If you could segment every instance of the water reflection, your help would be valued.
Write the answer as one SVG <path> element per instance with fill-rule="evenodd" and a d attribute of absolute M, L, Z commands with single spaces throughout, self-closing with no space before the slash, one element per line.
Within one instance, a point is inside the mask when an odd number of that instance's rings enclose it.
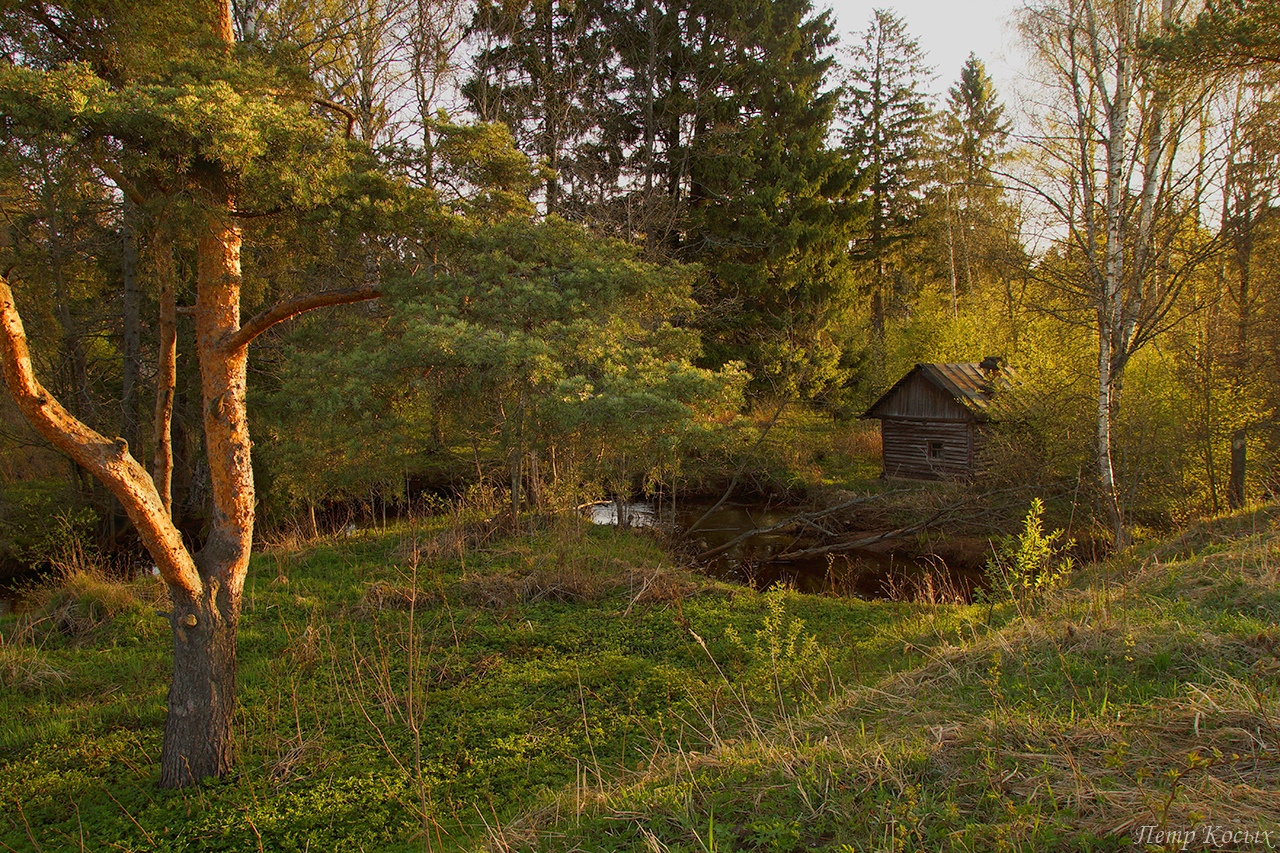
<path fill-rule="evenodd" d="M 655 527 L 658 523 L 658 514 L 654 504 L 647 502 L 608 502 L 592 505 L 590 509 L 592 524 L 611 526 L 617 526 L 621 517 L 624 526 L 637 527 Z"/>
<path fill-rule="evenodd" d="M 973 591 L 981 585 L 982 572 L 976 567 L 950 566 L 937 556 L 906 556 L 888 551 L 864 549 L 780 561 L 775 557 L 815 544 L 811 534 L 791 532 L 755 535 L 707 561 L 702 567 L 710 576 L 763 589 L 782 582 L 805 593 L 832 594 L 859 598 L 946 602 L 971 600 Z M 667 525 L 676 530 L 689 530 L 696 522 L 697 528 L 688 537 L 704 552 L 727 544 L 743 533 L 784 522 L 798 511 L 792 508 L 753 504 L 724 504 L 708 514 L 713 502 L 690 502 L 660 513 L 651 502 L 621 503 L 623 520 L 632 527 Z M 618 524 L 619 504 L 611 503 L 591 507 L 591 522 L 604 525 Z"/>

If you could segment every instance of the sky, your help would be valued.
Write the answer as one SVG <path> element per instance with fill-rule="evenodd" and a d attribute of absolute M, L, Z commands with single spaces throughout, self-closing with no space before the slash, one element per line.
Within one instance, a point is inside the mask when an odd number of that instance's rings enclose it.
<path fill-rule="evenodd" d="M 909 32 L 917 38 L 937 76 L 933 83 L 933 91 L 941 97 L 958 78 L 960 70 L 971 51 L 986 64 L 1004 101 L 1009 102 L 1019 79 L 1020 56 L 1017 37 L 1011 22 L 1011 13 L 1019 4 L 1019 0 L 825 0 L 814 0 L 815 8 L 831 7 L 838 21 L 837 30 L 843 45 L 852 42 L 865 30 L 875 7 L 893 10 L 906 22 Z"/>

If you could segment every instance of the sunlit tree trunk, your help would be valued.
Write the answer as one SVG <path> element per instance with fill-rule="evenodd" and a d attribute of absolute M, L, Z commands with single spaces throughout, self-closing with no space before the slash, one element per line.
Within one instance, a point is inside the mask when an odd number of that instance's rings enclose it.
<path fill-rule="evenodd" d="M 197 258 L 195 325 L 202 400 L 204 440 L 212 498 L 212 515 L 204 545 L 192 554 L 172 521 L 170 432 L 173 402 L 176 319 L 175 278 L 168 220 L 156 223 L 156 256 L 160 285 L 160 352 L 157 384 L 155 469 L 150 475 L 132 455 L 125 439 L 104 437 L 63 407 L 36 379 L 24 329 L 7 276 L 0 276 L 0 370 L 20 411 L 51 443 L 106 486 L 120 502 L 171 592 L 174 665 L 161 763 L 161 785 L 175 788 L 229 772 L 233 762 L 233 725 L 236 679 L 236 634 L 253 536 L 255 499 L 246 403 L 248 347 L 255 337 L 285 319 L 322 306 L 346 304 L 380 296 L 375 282 L 288 298 L 242 323 L 240 315 L 241 280 L 241 235 L 235 219 L 239 173 L 197 156 L 182 177 L 192 204 Z M 230 4 L 224 0 L 207 0 L 205 23 L 225 54 L 233 47 Z M 118 185 L 138 204 L 147 201 L 126 177 L 107 165 Z"/>
<path fill-rule="evenodd" d="M 178 786 L 228 772 L 233 762 L 232 720 L 236 682 L 236 634 L 252 542 L 255 498 L 246 407 L 247 344 L 236 346 L 231 340 L 240 327 L 240 232 L 230 216 L 235 196 L 215 177 L 210 194 L 214 200 L 199 227 L 196 316 L 196 346 L 201 378 L 205 440 L 212 490 L 213 510 L 207 542 L 193 557 L 203 583 L 195 595 L 186 590 L 173 590 L 174 675 L 170 693 L 161 769 L 163 786 Z"/>

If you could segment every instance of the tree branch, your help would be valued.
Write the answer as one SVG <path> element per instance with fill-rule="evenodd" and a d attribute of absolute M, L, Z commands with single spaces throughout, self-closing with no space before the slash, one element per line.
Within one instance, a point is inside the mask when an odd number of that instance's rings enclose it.
<path fill-rule="evenodd" d="M 347 119 L 347 124 L 344 138 L 351 139 L 357 118 L 356 113 L 352 110 L 333 101 L 318 97 L 313 99 L 317 105 L 341 114 Z"/>
<path fill-rule="evenodd" d="M 120 189 L 132 202 L 140 207 L 145 207 L 147 203 L 147 198 L 123 173 L 120 169 L 109 161 L 99 141 L 95 141 L 92 146 L 93 155 L 92 160 L 97 167 L 120 188 Z"/>
<path fill-rule="evenodd" d="M 273 326 L 296 315 L 322 307 L 347 304 L 379 298 L 383 292 L 376 285 L 363 285 L 355 287 L 325 291 L 294 297 L 254 316 L 226 341 L 225 345 L 230 351 L 246 346 L 258 336 Z"/>
<path fill-rule="evenodd" d="M 883 541 L 904 538 L 923 531 L 959 505 L 954 505 L 942 509 L 924 521 L 854 540 L 778 554 L 770 559 L 779 562 L 783 562 L 844 551 L 860 549 Z"/>
<path fill-rule="evenodd" d="M 919 492 L 921 489 L 905 489 L 890 492 L 860 495 L 852 499 L 833 506 L 818 510 L 794 515 L 772 525 L 744 532 L 727 542 L 698 554 L 694 559 L 699 562 L 703 562 L 721 554 L 756 536 L 772 534 L 798 524 L 813 525 L 829 536 L 835 536 L 817 525 L 816 521 L 852 507 L 898 496 L 903 494 Z"/>
<path fill-rule="evenodd" d="M 41 385 L 34 375 L 26 335 L 6 277 L 0 277 L 0 369 L 17 406 L 33 427 L 54 445 L 103 482 L 121 503 L 167 583 L 193 596 L 201 594 L 204 586 L 194 562 L 164 507 L 150 476 L 129 452 L 127 443 L 122 439 L 111 440 L 96 432 L 74 417 Z"/>

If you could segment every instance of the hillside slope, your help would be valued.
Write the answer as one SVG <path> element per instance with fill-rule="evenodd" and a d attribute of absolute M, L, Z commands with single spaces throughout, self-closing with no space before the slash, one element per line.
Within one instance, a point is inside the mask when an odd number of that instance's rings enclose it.
<path fill-rule="evenodd" d="M 966 607 L 968 622 L 948 635 L 929 622 L 905 651 L 924 652 L 923 664 L 847 691 L 818 712 L 787 715 L 757 736 L 731 737 L 704 752 L 672 750 L 618 784 L 563 799 L 494 832 L 489 849 L 592 850 L 926 851 L 1204 849 L 1261 850 L 1280 848 L 1280 534 L 1274 507 L 1215 520 L 1080 573 L 1068 587 L 1022 605 L 1007 603 L 982 614 Z"/>

